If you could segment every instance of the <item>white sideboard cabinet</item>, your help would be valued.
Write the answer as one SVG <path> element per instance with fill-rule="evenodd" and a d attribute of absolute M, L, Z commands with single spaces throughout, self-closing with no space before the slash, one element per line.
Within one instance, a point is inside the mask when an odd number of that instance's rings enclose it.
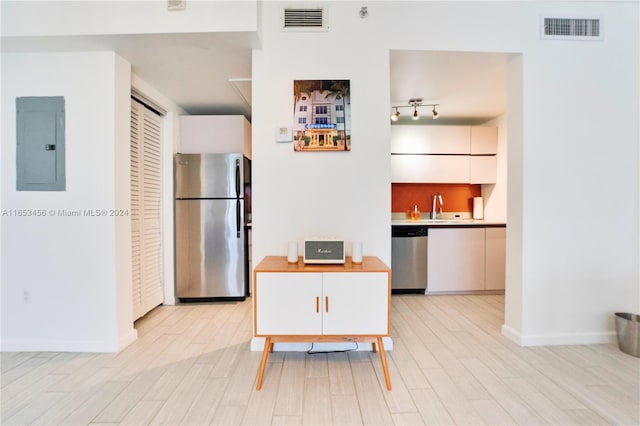
<path fill-rule="evenodd" d="M 264 370 L 269 353 L 273 351 L 273 344 L 279 342 L 371 342 L 374 351 L 379 351 L 387 388 L 391 387 L 382 338 L 390 334 L 391 271 L 378 257 L 364 256 L 362 263 L 354 264 L 348 256 L 344 265 L 312 265 L 303 263 L 302 258 L 296 263 L 288 263 L 287 258 L 279 256 L 267 256 L 254 269 L 254 336 L 266 338 L 256 388 L 261 389 Z"/>
<path fill-rule="evenodd" d="M 291 273 L 283 272 L 260 272 L 256 278 L 258 284 L 256 302 L 256 335 L 387 335 L 389 323 L 386 312 L 389 304 L 388 289 L 388 274 L 383 272 L 342 273 L 338 272 Z"/>

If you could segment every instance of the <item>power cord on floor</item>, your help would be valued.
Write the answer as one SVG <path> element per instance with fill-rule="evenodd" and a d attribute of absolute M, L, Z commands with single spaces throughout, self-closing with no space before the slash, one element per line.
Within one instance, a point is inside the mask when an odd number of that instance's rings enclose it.
<path fill-rule="evenodd" d="M 360 348 L 359 347 L 358 343 L 354 341 L 355 347 L 347 349 L 342 350 L 322 351 L 313 351 L 314 345 L 314 343 L 312 343 L 310 348 L 307 352 L 307 354 L 311 354 L 311 355 L 315 354 L 319 354 L 340 353 L 344 353 L 349 352 L 356 351 Z"/>

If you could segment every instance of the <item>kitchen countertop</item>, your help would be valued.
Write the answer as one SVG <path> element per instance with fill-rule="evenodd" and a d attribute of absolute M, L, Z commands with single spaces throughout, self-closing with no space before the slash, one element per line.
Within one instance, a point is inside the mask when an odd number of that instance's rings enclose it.
<path fill-rule="evenodd" d="M 463 227 L 467 226 L 480 227 L 505 227 L 507 223 L 502 222 L 487 220 L 459 219 L 421 219 L 417 220 L 403 219 L 392 219 L 391 225 L 426 225 L 430 227 Z"/>

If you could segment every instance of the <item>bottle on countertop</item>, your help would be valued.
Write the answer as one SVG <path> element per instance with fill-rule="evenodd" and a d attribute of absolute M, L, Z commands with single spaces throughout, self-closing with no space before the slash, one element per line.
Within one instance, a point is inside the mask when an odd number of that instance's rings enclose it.
<path fill-rule="evenodd" d="M 418 210 L 417 203 L 414 207 L 413 211 L 411 213 L 411 219 L 414 220 L 419 220 L 420 216 L 420 211 Z"/>

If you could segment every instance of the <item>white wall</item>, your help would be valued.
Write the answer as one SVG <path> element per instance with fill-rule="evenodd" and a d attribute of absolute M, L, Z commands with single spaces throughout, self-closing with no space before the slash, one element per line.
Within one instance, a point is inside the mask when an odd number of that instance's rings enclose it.
<path fill-rule="evenodd" d="M 388 135 L 389 49 L 441 50 L 514 53 L 509 69 L 509 109 L 507 113 L 508 176 L 507 309 L 504 332 L 521 344 L 587 343 L 613 340 L 613 311 L 639 311 L 638 119 L 638 3 L 627 2 L 370 2 L 368 19 L 357 16 L 361 4 L 353 2 L 328 2 L 330 29 L 325 33 L 289 33 L 278 30 L 278 13 L 285 3 L 265 2 L 263 26 L 264 46 L 253 55 L 254 258 L 286 252 L 286 242 L 315 234 L 331 234 L 364 241 L 365 254 L 377 255 L 389 263 L 390 245 Z M 292 83 L 294 79 L 351 79 L 353 126 L 353 151 L 349 153 L 294 153 L 290 145 L 273 142 L 273 128 L 291 123 Z M 596 14 L 605 21 L 604 41 L 594 42 L 539 40 L 539 20 L 542 13 L 577 15 Z M 602 199 L 616 220 L 603 222 Z"/>
<path fill-rule="evenodd" d="M 131 264 L 131 231 L 129 218 L 125 216 L 109 218 L 85 217 L 59 217 L 58 209 L 68 210 L 105 208 L 130 209 L 130 97 L 132 86 L 167 111 L 164 122 L 163 153 L 163 231 L 167 238 L 164 246 L 164 304 L 175 304 L 173 272 L 173 153 L 177 144 L 177 118 L 183 111 L 139 77 L 131 74 L 130 64 L 112 52 L 88 53 L 8 54 L 2 55 L 2 123 L 15 123 L 15 97 L 63 95 L 66 103 L 67 190 L 63 192 L 15 192 L 15 126 L 2 126 L 2 209 L 7 212 L 17 208 L 44 209 L 48 212 L 44 218 L 2 217 L 2 350 L 118 351 L 137 338 L 132 319 Z M 24 291 L 29 293 L 29 302 L 25 302 Z"/>
<path fill-rule="evenodd" d="M 639 112 L 638 101 L 639 3 L 586 3 L 570 6 L 566 4 L 555 7 L 559 13 L 570 11 L 600 15 L 606 24 L 603 42 L 569 42 L 541 41 L 529 43 L 523 57 L 523 108 L 525 112 L 523 127 L 523 258 L 522 295 L 523 303 L 521 339 L 524 344 L 578 343 L 584 341 L 604 341 L 613 337 L 614 311 L 638 312 L 639 255 L 637 243 L 639 236 L 638 186 Z"/>
<path fill-rule="evenodd" d="M 128 208 L 116 186 L 117 178 L 115 164 L 121 160 L 122 154 L 118 147 L 123 142 L 122 113 L 117 111 L 116 100 L 122 96 L 122 88 L 128 85 L 128 64 L 111 52 L 97 53 L 64 53 L 2 54 L 2 212 L 20 209 L 44 209 L 45 217 L 19 217 L 2 215 L 2 350 L 101 351 L 116 351 L 136 338 L 131 317 L 131 304 L 121 297 L 130 285 L 130 278 L 126 280 L 126 266 L 119 264 L 118 247 L 122 233 L 121 222 L 111 217 L 63 217 L 59 211 L 68 210 Z M 16 166 L 15 161 L 15 99 L 20 96 L 65 96 L 66 190 L 49 192 L 15 191 Z"/>
<path fill-rule="evenodd" d="M 377 46 L 379 28 L 367 21 L 360 21 L 357 14 L 360 6 L 330 3 L 331 31 L 324 33 L 293 33 L 278 31 L 281 3 L 265 2 L 263 12 L 263 48 L 253 52 L 252 112 L 253 140 L 252 187 L 253 257 L 255 264 L 266 255 L 287 255 L 287 241 L 302 241 L 305 237 L 330 235 L 346 239 L 349 256 L 352 241 L 362 241 L 364 255 L 375 255 L 390 265 L 390 181 L 388 108 L 389 102 L 389 52 Z M 352 147 L 350 152 L 294 152 L 292 143 L 275 143 L 275 129 L 279 126 L 291 126 L 293 114 L 293 82 L 297 79 L 347 79 L 351 81 Z"/>

